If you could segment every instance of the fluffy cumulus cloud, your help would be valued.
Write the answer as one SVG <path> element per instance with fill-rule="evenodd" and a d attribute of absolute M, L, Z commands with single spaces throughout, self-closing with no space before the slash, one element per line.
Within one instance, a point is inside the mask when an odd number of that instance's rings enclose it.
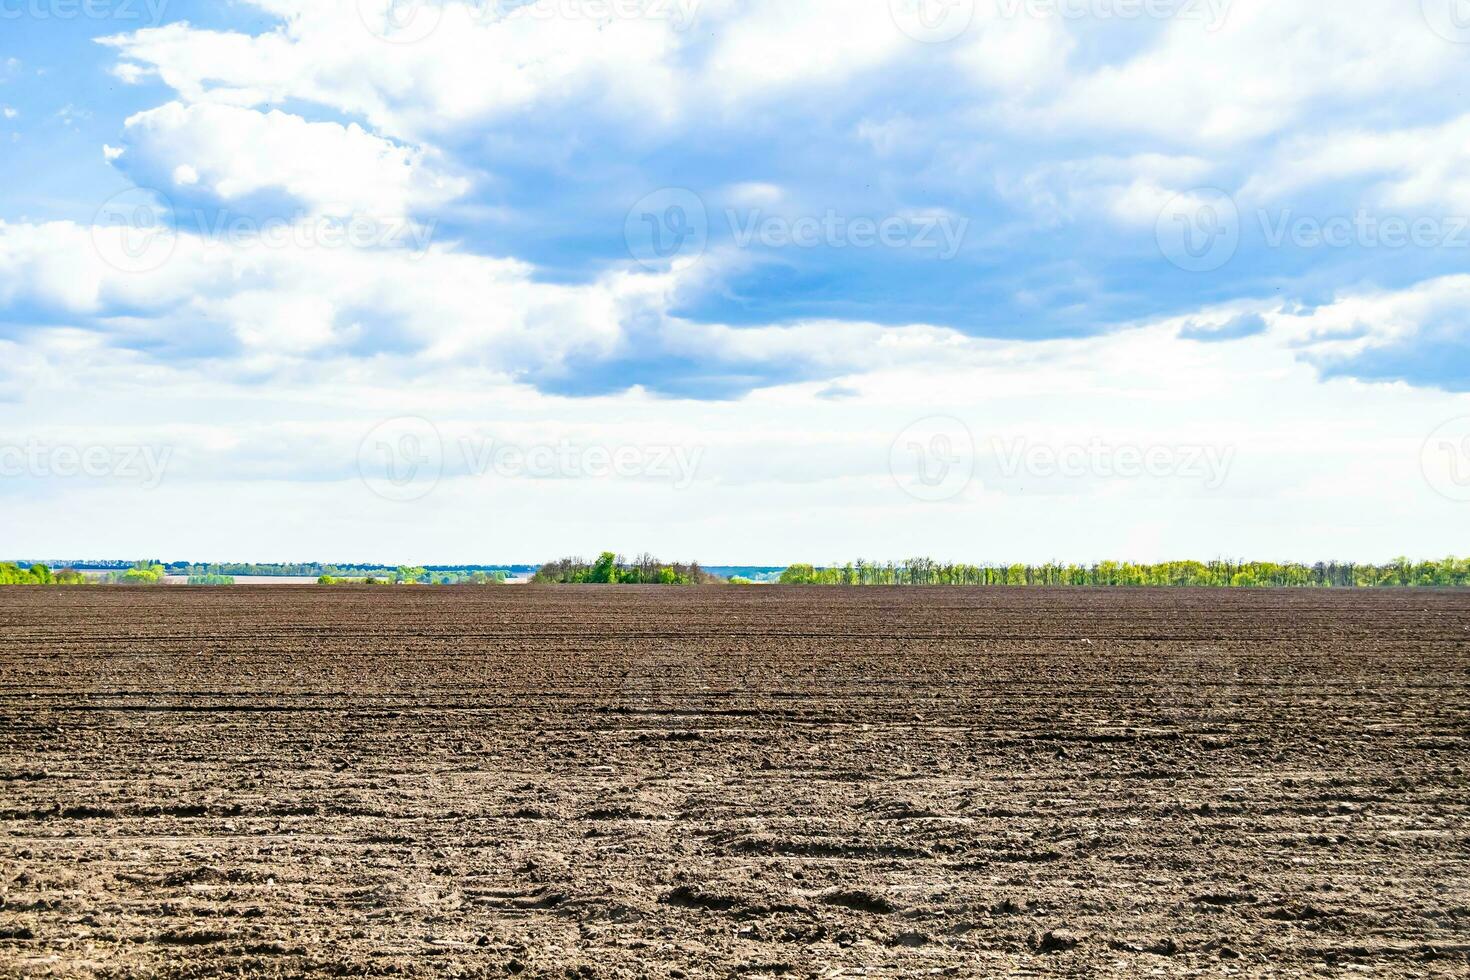
<path fill-rule="evenodd" d="M 1444 80 L 1465 65 L 1463 52 L 1427 27 L 1418 5 L 1385 0 L 1346 0 L 1328 7 L 1257 0 L 1186 0 L 1171 4 L 1132 5 L 1101 2 L 1044 4 L 1061 10 L 1158 9 L 1173 12 L 1155 23 L 1153 39 L 1126 55 L 1072 70 L 1059 86 L 1042 89 L 1034 117 L 1060 129 L 1105 129 L 1155 138 L 1167 144 L 1221 149 L 1283 134 L 1323 113 L 1346 113 L 1369 102 L 1438 97 Z"/>
<path fill-rule="evenodd" d="M 132 116 L 124 124 L 125 151 L 114 160 L 141 185 L 155 188 L 178 197 L 237 207 L 253 200 L 283 200 L 313 215 L 366 215 L 398 219 L 442 205 L 466 193 L 468 181 L 437 169 L 423 148 L 408 148 L 368 133 L 358 123 L 314 122 L 277 110 L 263 112 L 224 105 L 172 103 Z"/>
<path fill-rule="evenodd" d="M 1371 201 L 1382 208 L 1414 213 L 1449 211 L 1458 215 L 1470 215 L 1470 115 L 1463 115 L 1433 125 L 1375 130 L 1349 127 L 1315 139 L 1295 138 L 1284 147 L 1275 161 L 1254 177 L 1245 191 L 1271 200 L 1285 199 L 1312 186 L 1347 181 L 1368 182 Z"/>
<path fill-rule="evenodd" d="M 1378 557 L 1398 519 L 1392 480 L 1417 479 L 1431 504 L 1448 498 L 1419 476 L 1418 442 L 1445 419 L 1469 410 L 1470 124 L 1457 95 L 1470 47 L 1432 1 L 1344 0 L 1324 7 L 1257 0 L 979 0 L 941 5 L 915 0 L 250 0 L 228 12 L 178 11 L 149 27 L 94 39 L 126 98 L 85 108 L 95 172 L 66 192 L 35 182 L 32 202 L 0 197 L 0 369 L 14 417 L 67 425 L 58 379 L 71 375 L 113 406 L 132 404 L 142 378 L 175 415 L 201 407 L 195 427 L 121 411 L 117 437 L 175 446 L 185 485 L 218 474 L 231 488 L 303 481 L 338 492 L 363 433 L 381 414 L 430 414 L 448 445 L 494 432 L 514 441 L 696 446 L 704 452 L 703 495 L 645 496 L 647 481 L 607 490 L 638 533 L 709 528 L 713 549 L 741 537 L 707 515 L 740 513 L 738 494 L 791 495 L 791 523 L 826 506 L 807 544 L 841 550 L 838 528 L 916 519 L 893 465 L 907 426 L 927 417 L 956 420 L 973 439 L 974 479 L 917 524 L 948 542 L 1009 528 L 1019 557 L 1074 556 L 1022 547 L 1039 518 L 1030 497 L 1073 495 L 1117 532 L 1116 549 L 1141 558 L 1200 543 L 1189 522 L 1244 519 L 1269 497 L 1322 555 L 1332 511 L 1291 510 L 1341 479 L 1382 490 L 1382 527 L 1363 528 L 1364 557 Z M 1046 449 L 1215 451 L 1239 460 L 1228 487 L 1166 478 L 1124 481 L 1027 464 L 1026 439 Z M 498 486 L 507 513 L 572 492 L 562 473 Z M 5 89 L 5 119 L 22 147 L 54 113 Z M 451 467 L 439 500 L 475 509 L 470 467 Z M 1352 422 L 1379 435 L 1370 457 L 1351 449 Z M 1271 421 L 1288 408 L 1301 431 L 1286 445 Z M 143 515 L 161 495 L 118 504 Z M 263 392 L 280 412 L 249 416 Z M 371 500 L 355 516 L 384 524 Z"/>
<path fill-rule="evenodd" d="M 0 226 L 0 322 L 57 324 L 91 331 L 118 348 L 186 360 L 221 377 L 242 377 L 268 370 L 298 369 L 316 357 L 395 357 L 407 379 L 455 364 L 503 381 L 524 381 L 567 392 L 615 391 L 637 384 L 659 393 L 729 397 L 766 385 L 936 358 L 966 342 L 961 334 L 939 327 L 880 328 L 872 323 L 803 322 L 753 329 L 686 321 L 670 312 L 682 272 L 657 275 L 613 272 L 587 284 L 538 282 L 527 264 L 433 247 L 413 256 L 395 248 L 361 248 L 324 236 L 333 225 L 282 226 L 279 238 L 248 232 L 237 240 L 162 229 L 150 244 L 157 268 L 126 268 L 130 228 L 57 224 Z"/>
<path fill-rule="evenodd" d="M 1397 292 L 1373 291 L 1347 294 L 1317 309 L 1282 318 L 1281 328 L 1327 376 L 1353 376 L 1375 381 L 1398 382 L 1456 392 L 1470 392 L 1470 282 L 1470 276 L 1460 275 L 1425 282 L 1414 288 Z"/>
<path fill-rule="evenodd" d="M 402 136 L 435 133 L 561 105 L 575 105 L 628 117 L 666 112 L 679 82 L 671 61 L 679 46 L 672 16 L 600 16 L 600 4 L 569 0 L 533 5 L 474 0 L 391 2 L 387 0 L 336 0 L 289 2 L 266 1 L 255 4 L 281 18 L 277 28 L 260 34 L 209 31 L 178 23 L 107 39 L 120 54 L 119 70 L 125 81 L 156 77 L 187 99 L 251 107 L 299 100 L 360 116 L 378 130 Z M 650 0 L 648 5 L 678 11 L 680 0 Z"/>

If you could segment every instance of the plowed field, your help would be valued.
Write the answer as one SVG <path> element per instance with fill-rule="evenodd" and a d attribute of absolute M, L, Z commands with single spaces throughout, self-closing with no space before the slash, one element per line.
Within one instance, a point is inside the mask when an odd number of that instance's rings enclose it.
<path fill-rule="evenodd" d="M 1449 592 L 646 589 L 0 589 L 0 974 L 73 976 L 844 977 L 1470 975 L 1470 594 Z"/>

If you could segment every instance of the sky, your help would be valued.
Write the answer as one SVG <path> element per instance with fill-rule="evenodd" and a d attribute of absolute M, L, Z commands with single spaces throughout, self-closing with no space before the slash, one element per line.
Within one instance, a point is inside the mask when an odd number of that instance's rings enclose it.
<path fill-rule="evenodd" d="M 609 550 L 726 565 L 932 557 L 975 562 L 1212 559 L 1381 561 L 1470 551 L 1470 0 L 375 0 L 0 0 L 0 557 L 455 563 L 529 562 Z"/>

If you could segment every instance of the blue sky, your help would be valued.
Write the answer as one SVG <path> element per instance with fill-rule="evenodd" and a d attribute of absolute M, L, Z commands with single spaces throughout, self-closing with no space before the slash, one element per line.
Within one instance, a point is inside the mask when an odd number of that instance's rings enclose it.
<path fill-rule="evenodd" d="M 1470 223 L 1470 119 L 1461 92 L 1470 54 L 1465 0 L 1352 0 L 1330 6 L 1241 0 L 804 0 L 473 0 L 249 0 L 209 4 L 170 0 L 24 0 L 1 13 L 0 343 L 6 344 L 9 443 L 170 445 L 174 477 L 142 496 L 124 480 L 66 480 L 29 463 L 0 492 L 44 484 L 53 499 L 133 506 L 145 517 L 206 487 L 233 498 L 362 490 L 360 441 L 383 420 L 428 418 L 439 454 L 455 452 L 453 432 L 518 431 L 521 443 L 700 447 L 709 474 L 660 504 L 658 479 L 502 473 L 498 509 L 520 532 L 487 560 L 534 558 L 575 531 L 701 550 L 707 560 L 821 560 L 866 547 L 953 549 L 966 559 L 1218 554 L 1243 545 L 1376 558 L 1386 549 L 1439 551 L 1445 521 L 1464 520 L 1434 432 L 1466 412 Z M 1094 460 L 1087 472 L 995 480 L 996 432 L 1061 449 L 1095 442 L 1182 457 L 1207 442 L 1277 477 L 1202 488 L 1175 473 L 1122 482 Z M 485 507 L 474 474 L 457 473 L 390 516 L 415 560 L 449 560 L 451 498 Z M 308 537 L 264 530 L 244 540 L 180 529 L 177 548 L 331 551 L 381 533 L 380 494 L 368 493 L 350 525 Z M 890 448 L 916 424 L 979 474 L 938 502 L 893 470 Z M 786 521 L 812 530 L 751 537 L 726 523 L 756 508 L 725 496 L 747 486 L 797 501 Z M 1378 488 L 1311 531 L 1292 508 L 1366 466 Z M 1063 501 L 1108 515 L 1106 533 L 1027 528 L 1016 514 Z M 554 488 L 587 523 L 548 532 L 535 508 Z M 1388 426 L 1366 460 L 1336 426 L 1374 405 L 1360 429 Z M 1241 543 L 1217 508 L 1274 513 Z M 918 538 L 845 542 L 876 522 L 915 526 Z M 1301 406 L 1289 432 L 1272 428 L 1271 404 Z M 1214 389 L 1241 392 L 1207 410 L 1189 400 Z M 1400 518 L 1402 501 L 1421 497 L 1433 516 Z M 126 550 L 136 538 L 109 529 L 95 543 Z M 770 439 L 812 447 L 798 462 Z M 1159 493 L 1180 509 L 1163 523 Z"/>

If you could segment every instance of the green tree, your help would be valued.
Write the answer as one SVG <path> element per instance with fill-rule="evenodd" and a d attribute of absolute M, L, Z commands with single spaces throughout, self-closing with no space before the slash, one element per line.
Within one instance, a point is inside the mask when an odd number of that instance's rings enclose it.
<path fill-rule="evenodd" d="M 610 552 L 603 552 L 593 565 L 588 575 L 587 581 L 592 584 L 615 584 L 619 581 L 617 556 Z"/>

